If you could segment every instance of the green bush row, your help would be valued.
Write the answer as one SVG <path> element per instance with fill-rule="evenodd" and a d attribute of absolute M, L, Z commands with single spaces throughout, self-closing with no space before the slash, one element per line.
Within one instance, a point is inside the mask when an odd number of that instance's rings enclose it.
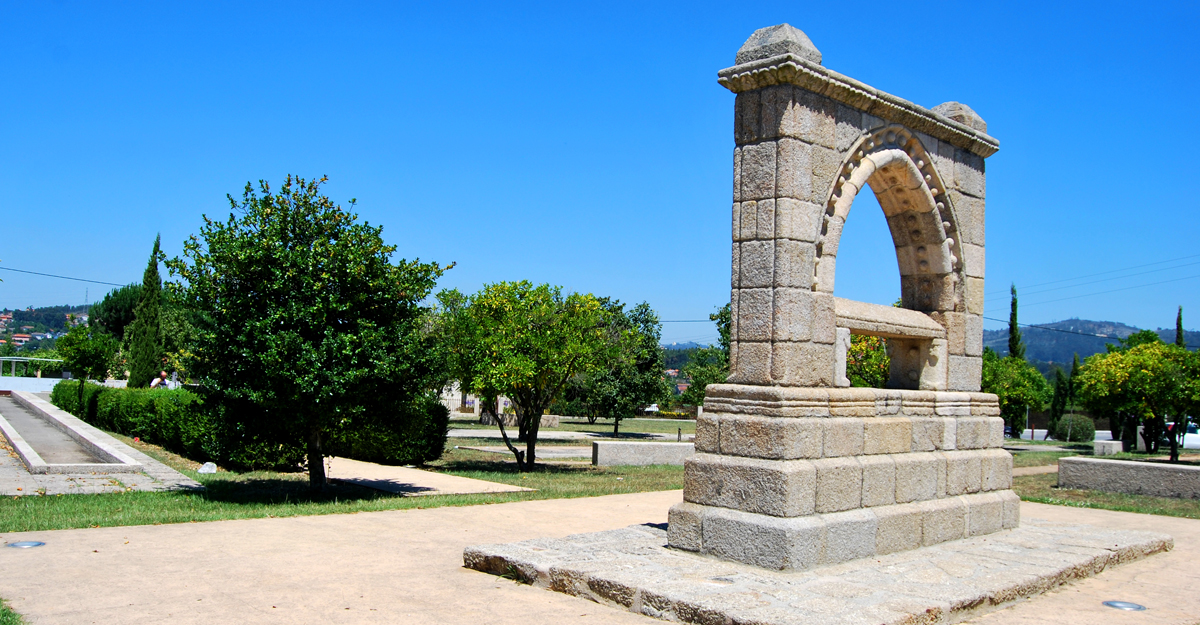
<path fill-rule="evenodd" d="M 1095 437 L 1095 426 L 1093 420 L 1086 415 L 1074 414 L 1068 414 L 1061 416 L 1055 428 L 1054 439 L 1066 442 L 1092 442 Z"/>
<path fill-rule="evenodd" d="M 247 470 L 294 469 L 306 459 L 304 446 L 279 442 L 268 433 L 250 431 L 241 424 L 263 420 L 238 418 L 256 407 L 204 398 L 200 393 L 184 389 L 167 390 L 112 388 L 86 383 L 81 394 L 79 382 L 65 382 L 54 386 L 50 401 L 60 408 L 97 427 L 140 439 L 199 462 L 214 461 L 230 467 Z M 328 453 L 360 460 L 393 464 L 422 464 L 440 457 L 444 449 L 450 413 L 436 398 L 426 397 L 417 403 L 398 429 L 377 426 L 359 427 L 329 440 Z"/>

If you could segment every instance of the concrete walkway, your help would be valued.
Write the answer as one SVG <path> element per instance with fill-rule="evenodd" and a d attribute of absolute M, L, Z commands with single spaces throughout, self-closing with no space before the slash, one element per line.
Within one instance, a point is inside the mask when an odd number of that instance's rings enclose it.
<path fill-rule="evenodd" d="M 0 415 L 16 430 L 18 434 L 47 464 L 68 464 L 101 463 L 102 461 L 72 438 L 11 397 L 0 397 Z"/>
<path fill-rule="evenodd" d="M 350 483 L 387 492 L 409 495 L 442 495 L 530 491 L 535 489 L 451 475 L 441 474 L 409 467 L 383 465 L 336 457 L 326 458 L 326 468 L 328 478 L 342 482 Z"/>
<path fill-rule="evenodd" d="M 581 499 L 534 501 L 480 506 L 190 524 L 0 534 L 0 541 L 41 540 L 48 544 L 36 549 L 0 549 L 0 596 L 37 625 L 69 624 L 376 623 L 502 624 L 525 625 L 569 623 L 662 623 L 649 618 L 462 568 L 462 550 L 469 545 L 612 529 L 634 524 L 665 522 L 668 507 L 682 498 L 679 490 Z M 1022 516 L 1066 523 L 1090 523 L 1107 527 L 1167 532 L 1176 538 L 1173 552 L 1135 562 L 978 620 L 987 625 L 1010 625 L 1030 623 L 1195 624 L 1200 618 L 1200 570 L 1190 564 L 1200 557 L 1200 521 L 1023 503 Z M 1150 611 L 1128 614 L 1099 605 L 1112 598 L 1149 605 Z"/>

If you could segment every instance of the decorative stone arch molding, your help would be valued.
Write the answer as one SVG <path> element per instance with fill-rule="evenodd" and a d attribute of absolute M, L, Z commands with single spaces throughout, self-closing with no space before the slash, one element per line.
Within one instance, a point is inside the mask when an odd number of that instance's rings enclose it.
<path fill-rule="evenodd" d="M 952 102 L 928 110 L 821 67 L 821 55 L 803 33 L 785 24 L 757 31 L 738 52 L 736 66 L 719 72 L 719 83 L 736 93 L 733 229 L 731 383 L 779 386 L 844 387 L 845 350 L 852 332 L 888 337 L 893 364 L 889 386 L 908 389 L 978 391 L 981 371 L 984 256 L 984 158 L 998 150 L 998 142 L 986 134 L 986 123 L 967 106 Z M 833 298 L 838 244 L 854 198 L 867 186 L 877 195 L 894 240 L 901 279 L 902 310 Z"/>

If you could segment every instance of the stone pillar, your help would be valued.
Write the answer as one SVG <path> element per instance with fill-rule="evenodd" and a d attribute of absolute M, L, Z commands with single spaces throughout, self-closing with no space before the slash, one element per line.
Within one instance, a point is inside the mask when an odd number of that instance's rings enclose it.
<path fill-rule="evenodd" d="M 930 111 L 823 68 L 820 53 L 803 32 L 785 24 L 756 31 L 738 51 L 734 67 L 719 72 L 719 83 L 736 93 L 733 204 L 731 373 L 728 384 L 709 386 L 696 434 L 696 455 L 685 462 L 685 501 L 670 510 L 669 545 L 770 568 L 801 569 L 912 548 L 1016 526 L 1019 500 L 1011 491 L 1011 456 L 1002 449 L 1003 425 L 996 396 L 979 392 L 982 345 L 984 159 L 999 148 L 980 117 L 964 105 L 949 102 Z M 900 274 L 903 310 L 852 302 L 833 297 L 838 242 L 856 194 L 868 185 L 876 195 L 891 229 Z M 846 351 L 851 331 L 887 337 L 893 364 L 889 390 L 845 388 Z"/>

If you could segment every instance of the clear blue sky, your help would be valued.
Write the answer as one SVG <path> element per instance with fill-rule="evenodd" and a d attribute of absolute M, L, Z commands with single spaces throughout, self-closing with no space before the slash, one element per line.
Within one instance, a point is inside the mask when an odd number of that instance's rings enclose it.
<path fill-rule="evenodd" d="M 954 99 L 974 107 L 1002 147 L 988 162 L 988 317 L 1006 318 L 1010 282 L 1022 289 L 1022 321 L 1036 323 L 1078 317 L 1168 328 L 1182 304 L 1187 328 L 1200 328 L 1200 219 L 1191 190 L 1200 186 L 1194 160 L 1200 59 L 1199 10 L 1191 3 L 846 3 L 553 3 L 504 6 L 444 3 L 7 3 L 0 7 L 0 40 L 6 96 L 0 100 L 0 266 L 120 283 L 140 280 L 155 233 L 161 232 L 167 254 L 175 256 L 206 215 L 222 218 L 247 181 L 329 175 L 328 194 L 339 202 L 358 197 L 361 217 L 383 228 L 403 257 L 457 263 L 440 284 L 473 292 L 486 282 L 525 279 L 652 305 L 666 319 L 701 319 L 728 299 L 733 95 L 716 84 L 716 71 L 731 65 L 736 49 L 755 28 L 786 22 L 805 31 L 824 55 L 823 65 L 926 107 Z M 888 304 L 899 295 L 898 275 L 883 216 L 866 193 L 852 212 L 838 258 L 837 295 Z M 98 300 L 108 287 L 0 272 L 0 307 L 44 306 Z M 713 340 L 711 324 L 667 324 L 664 341 Z M 1041 283 L 1110 271 L 1115 273 L 1039 287 Z"/>

